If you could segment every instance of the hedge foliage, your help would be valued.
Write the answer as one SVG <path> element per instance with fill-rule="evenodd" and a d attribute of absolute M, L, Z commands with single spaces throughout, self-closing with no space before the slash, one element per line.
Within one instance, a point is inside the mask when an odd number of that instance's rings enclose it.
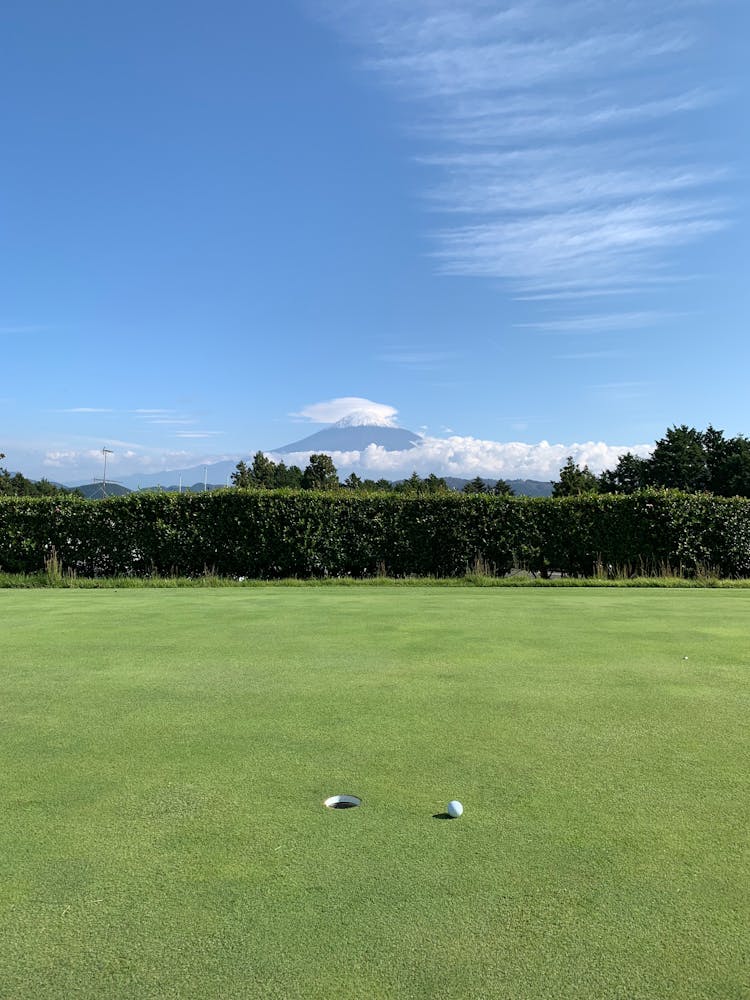
<path fill-rule="evenodd" d="M 750 577 L 750 500 L 652 490 L 625 496 L 590 495 L 557 499 L 451 494 L 418 497 L 334 492 L 228 490 L 195 494 L 136 494 L 94 502 L 71 498 L 0 498 L 0 571 L 32 573 L 44 569 L 53 552 L 64 569 L 85 576 L 198 576 L 208 571 L 221 576 L 269 579 L 338 576 L 459 576 L 482 565 L 502 575 L 515 567 L 538 573 L 560 572 L 572 576 L 624 570 L 641 575 L 669 571 L 691 575 L 706 569 L 725 577 Z"/>

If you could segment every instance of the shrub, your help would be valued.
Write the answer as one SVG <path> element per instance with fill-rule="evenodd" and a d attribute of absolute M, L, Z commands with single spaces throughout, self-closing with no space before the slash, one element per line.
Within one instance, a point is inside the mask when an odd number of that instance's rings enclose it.
<path fill-rule="evenodd" d="M 261 579 L 293 577 L 460 576 L 480 564 L 500 576 L 517 567 L 543 576 L 555 571 L 570 576 L 591 576 L 602 572 L 639 575 L 669 571 L 690 576 L 709 571 L 728 577 L 750 576 L 750 500 L 652 490 L 626 495 L 586 495 L 556 499 L 446 493 L 411 496 L 402 494 L 281 490 L 233 490 L 191 494 L 142 493 L 93 502 L 75 498 L 0 498 L 0 572 L 35 573 L 49 567 L 52 555 L 57 569 L 83 576 L 217 575 Z"/>

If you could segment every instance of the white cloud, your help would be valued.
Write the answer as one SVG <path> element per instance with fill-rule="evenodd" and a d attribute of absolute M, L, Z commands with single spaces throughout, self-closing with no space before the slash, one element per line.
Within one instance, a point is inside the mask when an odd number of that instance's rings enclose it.
<path fill-rule="evenodd" d="M 42 462 L 45 467 L 68 468 L 73 468 L 83 465 L 89 466 L 92 462 L 101 466 L 103 459 L 103 453 L 101 448 L 90 448 L 88 449 L 70 449 L 50 450 L 44 453 Z M 144 457 L 137 446 L 127 446 L 112 450 L 108 449 L 107 458 L 109 467 Z"/>
<path fill-rule="evenodd" d="M 620 126 L 631 126 L 703 109 L 717 102 L 721 96 L 717 91 L 696 88 L 691 91 L 654 100 L 624 101 L 613 90 L 604 89 L 591 93 L 584 90 L 578 96 L 573 110 L 567 97 L 548 92 L 542 96 L 527 93 L 504 100 L 500 108 L 496 101 L 478 100 L 457 102 L 452 112 L 428 120 L 419 130 L 423 134 L 466 145 L 498 145 L 503 146 L 533 139 L 548 141 L 598 133 L 612 133 Z"/>
<path fill-rule="evenodd" d="M 197 419 L 193 418 L 159 418 L 153 419 L 149 418 L 148 423 L 155 425 L 188 425 L 198 423 Z"/>
<path fill-rule="evenodd" d="M 375 356 L 374 360 L 389 365 L 408 371 L 419 372 L 436 372 L 447 368 L 458 360 L 459 354 L 454 351 L 438 351 L 407 348 L 393 348 Z"/>
<path fill-rule="evenodd" d="M 719 182 L 728 176 L 728 170 L 721 168 L 676 164 L 655 168 L 643 162 L 622 163 L 627 154 L 619 145 L 613 145 L 604 158 L 602 147 L 552 147 L 519 153 L 492 155 L 476 153 L 429 159 L 430 163 L 448 168 L 450 177 L 429 194 L 432 205 L 444 211 L 479 214 L 514 212 L 522 205 L 525 212 L 541 212 L 641 199 L 647 191 L 651 200 L 658 195 L 673 195 Z M 585 162 L 593 152 L 593 165 Z"/>
<path fill-rule="evenodd" d="M 46 331 L 48 327 L 37 325 L 7 325 L 3 326 L 0 326 L 0 335 L 27 334 L 36 333 Z"/>
<path fill-rule="evenodd" d="M 661 323 L 673 318 L 675 314 L 652 311 L 624 313 L 593 314 L 573 317 L 564 319 L 546 320 L 530 323 L 515 324 L 516 328 L 532 329 L 552 333 L 577 333 L 586 334 L 654 327 Z"/>
<path fill-rule="evenodd" d="M 114 412 L 111 408 L 89 407 L 72 407 L 74 408 L 69 408 L 58 411 L 64 413 L 93 414 L 113 413 Z"/>
<path fill-rule="evenodd" d="M 197 424 L 202 421 L 197 418 L 171 408 L 140 408 L 131 411 L 139 420 L 149 425 L 156 426 L 188 426 Z"/>
<path fill-rule="evenodd" d="M 119 475 L 128 475 L 135 472 L 168 471 L 178 468 L 228 459 L 237 460 L 235 455 L 219 455 L 211 456 L 199 455 L 186 450 L 174 450 L 146 449 L 140 446 L 122 444 L 108 454 L 108 468 L 115 479 Z M 40 455 L 34 452 L 25 452 L 29 463 L 24 467 L 27 475 L 49 474 L 54 469 L 64 481 L 100 477 L 103 469 L 103 458 L 101 448 L 61 448 L 48 450 Z"/>
<path fill-rule="evenodd" d="M 569 286 L 586 287 L 630 284 L 641 281 L 643 272 L 658 265 L 660 251 L 718 232 L 725 224 L 713 215 L 711 202 L 648 199 L 621 204 L 573 209 L 563 212 L 503 219 L 445 230 L 436 235 L 441 246 L 433 255 L 441 261 L 441 270 L 447 274 L 517 279 L 525 289 Z"/>
<path fill-rule="evenodd" d="M 378 403 L 368 399 L 359 397 L 342 397 L 307 405 L 297 413 L 290 414 L 290 416 L 301 418 L 314 423 L 333 423 L 355 414 L 363 419 L 368 419 L 374 424 L 386 426 L 395 426 L 395 419 L 398 413 L 397 409 L 387 404 Z"/>
<path fill-rule="evenodd" d="M 101 452 L 89 449 L 81 451 L 67 449 L 69 450 L 52 450 L 45 453 L 43 460 L 43 466 L 48 467 L 62 469 L 76 467 L 83 462 L 88 462 L 95 458 L 101 459 Z"/>
<path fill-rule="evenodd" d="M 407 477 L 415 470 L 422 476 L 430 474 L 471 478 L 480 475 L 490 478 L 555 480 L 568 455 L 581 465 L 586 464 L 597 473 L 616 464 L 618 457 L 628 451 L 644 456 L 649 454 L 654 446 L 645 444 L 611 445 L 601 441 L 566 444 L 543 441 L 535 444 L 520 442 L 498 442 L 470 437 L 452 436 L 447 438 L 425 437 L 414 448 L 401 451 L 388 451 L 379 446 L 371 445 L 362 451 L 332 452 L 333 461 L 340 473 L 354 469 L 366 477 L 395 479 Z M 309 452 L 271 456 L 302 467 L 309 461 Z"/>
<path fill-rule="evenodd" d="M 709 142 L 699 142 L 693 150 L 673 144 L 673 120 L 714 105 L 723 96 L 693 71 L 690 50 L 699 44 L 709 6 L 688 0 L 524 0 L 501 4 L 476 0 L 318 0 L 314 5 L 363 52 L 363 65 L 404 101 L 414 135 L 427 150 L 419 158 L 437 177 L 426 197 L 431 208 L 445 214 L 450 222 L 433 234 L 434 255 L 443 274 L 506 279 L 516 289 L 584 294 L 612 287 L 634 293 L 642 284 L 667 279 L 677 248 L 706 239 L 726 226 L 732 209 L 714 194 L 729 174 L 722 163 L 713 162 Z M 465 226 L 452 224 L 456 212 L 469 217 Z M 709 10 L 726 5 L 716 0 Z"/>
<path fill-rule="evenodd" d="M 520 441 L 502 442 L 452 434 L 446 428 L 447 437 L 426 436 L 419 439 L 415 447 L 401 451 L 388 451 L 374 444 L 362 451 L 334 452 L 332 457 L 341 476 L 353 470 L 366 477 L 396 479 L 408 477 L 415 469 L 422 477 L 431 474 L 469 478 L 479 475 L 491 478 L 555 480 L 568 455 L 597 472 L 615 465 L 619 456 L 627 451 L 646 456 L 654 445 L 636 444 L 612 445 L 605 442 L 555 443 L 544 441 L 529 443 Z M 108 455 L 108 468 L 116 481 L 118 475 L 179 470 L 186 467 L 228 460 L 235 462 L 242 456 L 233 454 L 200 453 L 184 450 L 160 450 L 122 443 Z M 69 481 L 100 477 L 102 468 L 102 451 L 97 448 L 61 448 L 45 452 L 38 463 L 40 474 L 54 473 L 54 478 Z M 279 455 L 267 451 L 269 457 L 304 467 L 309 459 L 309 452 Z M 591 390 L 613 394 L 640 390 L 639 384 L 595 386 Z M 32 473 L 32 467 L 25 465 L 26 474 Z"/>
<path fill-rule="evenodd" d="M 218 436 L 224 433 L 223 431 L 196 431 L 192 432 L 180 431 L 175 434 L 176 437 L 180 438 L 203 439 Z"/>

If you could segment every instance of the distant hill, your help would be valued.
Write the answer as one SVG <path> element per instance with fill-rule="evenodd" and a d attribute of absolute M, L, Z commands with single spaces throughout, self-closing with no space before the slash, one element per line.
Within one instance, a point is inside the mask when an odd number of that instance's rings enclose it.
<path fill-rule="evenodd" d="M 201 481 L 180 487 L 179 483 L 143 487 L 139 490 L 133 490 L 114 482 L 106 484 L 106 497 L 127 495 L 133 492 L 179 492 L 181 487 L 182 493 L 199 493 L 204 491 L 204 483 Z M 516 479 L 507 481 L 516 496 L 545 497 L 552 495 L 552 484 L 548 482 Z M 101 481 L 78 486 L 78 490 L 86 499 L 102 499 L 102 486 Z M 460 492 L 470 480 L 458 477 L 444 477 L 449 488 Z M 225 484 L 208 483 L 205 489 L 211 491 L 225 488 Z M 485 478 L 484 482 L 490 489 L 494 487 L 497 479 Z"/>
<path fill-rule="evenodd" d="M 127 495 L 132 492 L 130 489 L 113 482 L 106 483 L 106 488 L 104 488 L 101 482 L 95 482 L 78 486 L 77 490 L 81 495 L 87 499 L 101 499 L 105 497 L 122 496 Z"/>
<path fill-rule="evenodd" d="M 163 485 L 146 487 L 133 492 L 151 492 L 158 493 L 162 492 L 173 493 L 198 493 L 206 491 L 208 492 L 227 488 L 225 484 L 218 484 L 198 482 L 191 485 L 180 484 Z"/>
<path fill-rule="evenodd" d="M 547 497 L 552 496 L 553 487 L 552 482 L 546 481 L 524 480 L 506 480 L 513 490 L 515 495 L 521 496 L 522 495 L 533 497 Z"/>
<path fill-rule="evenodd" d="M 181 478 L 183 491 L 203 491 L 204 475 L 208 480 L 208 489 L 227 485 L 227 479 L 236 469 L 237 459 L 181 469 L 150 473 L 136 473 L 119 477 L 119 483 L 130 490 L 155 489 L 172 492 L 178 491 Z"/>
<path fill-rule="evenodd" d="M 198 482 L 191 485 L 180 485 L 176 483 L 168 485 L 150 486 L 137 490 L 130 489 L 120 484 L 107 482 L 106 487 L 106 497 L 123 496 L 138 492 L 145 493 L 175 493 L 179 492 L 188 493 L 196 493 L 224 489 L 226 484 L 217 484 Z M 99 481 L 77 487 L 78 492 L 87 499 L 104 499 L 102 485 Z"/>
<path fill-rule="evenodd" d="M 532 480 L 509 479 L 505 480 L 512 489 L 515 496 L 544 497 L 552 496 L 552 484 L 548 482 Z M 462 491 L 465 485 L 472 480 L 456 477 L 444 477 L 447 485 L 452 489 Z M 483 482 L 491 489 L 495 486 L 497 479 L 483 478 Z"/>

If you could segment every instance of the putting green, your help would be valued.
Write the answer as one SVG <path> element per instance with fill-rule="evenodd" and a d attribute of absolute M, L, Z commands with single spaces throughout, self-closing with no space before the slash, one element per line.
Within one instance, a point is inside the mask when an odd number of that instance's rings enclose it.
<path fill-rule="evenodd" d="M 491 998 L 727 1000 L 750 996 L 748 809 L 750 647 L 747 641 L 750 592 L 710 590 L 487 590 L 380 588 L 0 591 L 2 642 L 0 725 L 0 998 L 55 998 Z M 358 809 L 326 809 L 323 800 L 339 793 L 362 797 Z M 466 810 L 458 820 L 436 819 L 456 797 Z"/>

